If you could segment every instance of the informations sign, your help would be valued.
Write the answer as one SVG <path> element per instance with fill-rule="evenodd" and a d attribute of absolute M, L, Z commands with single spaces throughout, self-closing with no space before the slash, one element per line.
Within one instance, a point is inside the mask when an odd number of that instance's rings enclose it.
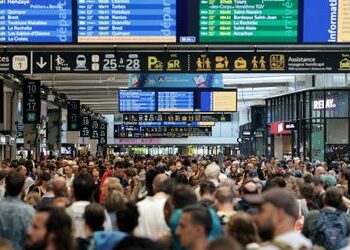
<path fill-rule="evenodd" d="M 36 124 L 40 123 L 41 105 L 41 88 L 40 81 L 36 80 L 26 80 L 23 85 L 23 123 L 26 124 Z"/>
<path fill-rule="evenodd" d="M 175 53 L 171 52 L 144 52 L 130 53 L 122 52 L 118 53 L 110 52 L 72 52 L 68 51 L 56 52 L 45 51 L 41 52 L 24 53 L 6 52 L 0 53 L 0 73 L 7 73 L 9 72 L 30 74 L 49 73 L 76 73 L 80 72 L 89 73 L 153 73 L 155 68 L 157 68 L 157 72 L 168 73 L 168 63 L 174 55 L 178 56 L 180 62 L 178 66 L 178 73 L 191 73 L 200 75 L 211 73 L 313 73 L 350 73 L 350 52 L 345 50 L 340 52 L 326 51 L 290 51 L 258 52 L 234 52 L 230 51 L 212 52 L 179 52 Z"/>
<path fill-rule="evenodd" d="M 225 42 L 244 43 L 256 43 L 269 42 L 288 43 L 286 42 L 294 43 L 298 41 L 298 0 L 287 0 L 283 1 L 267 0 L 262 1 L 260 0 L 200 0 L 200 15 L 199 34 L 200 42 L 217 43 Z"/>
<path fill-rule="evenodd" d="M 160 91 L 162 92 L 158 92 L 158 112 L 179 112 L 190 111 L 192 112 L 194 108 L 194 93 L 191 91 Z"/>
<path fill-rule="evenodd" d="M 235 91 L 201 91 L 200 94 L 201 95 L 200 100 L 200 110 L 203 112 L 236 112 L 237 110 L 237 92 Z"/>
<path fill-rule="evenodd" d="M 176 43 L 176 0 L 78 0 L 78 42 L 81 43 Z"/>
<path fill-rule="evenodd" d="M 0 0 L 0 43 L 69 43 L 73 42 L 72 19 L 72 4 L 71 0 Z"/>
<path fill-rule="evenodd" d="M 119 107 L 119 111 L 122 112 L 155 112 L 156 110 L 156 101 L 155 92 L 153 91 L 130 90 L 129 90 L 119 90 L 118 95 Z"/>
<path fill-rule="evenodd" d="M 339 43 L 350 42 L 350 2 L 347 0 L 308 0 L 304 2 L 304 22 L 303 41 L 307 43 Z"/>

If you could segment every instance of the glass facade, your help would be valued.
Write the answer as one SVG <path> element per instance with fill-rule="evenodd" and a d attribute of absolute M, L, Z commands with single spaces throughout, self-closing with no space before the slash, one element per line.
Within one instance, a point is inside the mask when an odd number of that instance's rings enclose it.
<path fill-rule="evenodd" d="M 277 123 L 291 123 L 295 124 L 295 128 L 291 129 L 290 133 L 292 138 L 291 142 L 292 152 L 292 156 L 298 156 L 304 159 L 309 159 L 313 161 L 330 161 L 338 159 L 349 160 L 350 151 L 349 142 L 350 129 L 349 122 L 350 115 L 349 104 L 350 89 L 344 88 L 342 89 L 315 89 L 292 93 L 285 95 L 268 99 L 266 100 L 267 108 L 267 120 L 268 124 Z M 286 135 L 274 135 L 268 134 L 268 138 L 273 145 L 273 140 L 278 141 L 277 137 Z M 272 145 L 272 148 L 270 156 L 275 156 Z"/>

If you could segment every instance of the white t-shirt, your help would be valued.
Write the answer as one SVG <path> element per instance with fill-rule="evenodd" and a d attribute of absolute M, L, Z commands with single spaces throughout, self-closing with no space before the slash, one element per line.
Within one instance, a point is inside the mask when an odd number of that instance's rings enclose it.
<path fill-rule="evenodd" d="M 312 242 L 303 235 L 301 233 L 297 232 L 291 231 L 275 237 L 273 241 L 281 242 L 290 246 L 294 249 L 297 250 L 304 246 L 308 249 L 312 248 Z M 272 244 L 270 245 L 263 246 L 259 249 L 268 250 L 279 250 L 279 248 Z"/>
<path fill-rule="evenodd" d="M 77 201 L 73 203 L 72 204 L 72 205 L 67 208 L 66 211 L 71 217 L 73 222 L 74 232 L 74 237 L 76 238 L 80 237 L 81 238 L 86 238 L 84 227 L 84 220 L 83 216 L 85 211 L 86 206 L 87 206 L 91 203 L 88 201 Z M 112 226 L 110 218 L 106 210 L 105 213 L 105 218 L 104 227 L 105 231 L 112 231 Z"/>
<path fill-rule="evenodd" d="M 167 195 L 163 193 L 158 193 L 152 197 L 148 196 L 143 200 L 136 204 L 138 208 L 139 214 L 138 226 L 136 227 L 134 232 L 135 236 L 144 237 L 152 239 L 156 239 L 156 238 L 164 233 L 169 232 L 169 228 L 166 223 L 164 216 L 164 206 L 167 199 Z"/>

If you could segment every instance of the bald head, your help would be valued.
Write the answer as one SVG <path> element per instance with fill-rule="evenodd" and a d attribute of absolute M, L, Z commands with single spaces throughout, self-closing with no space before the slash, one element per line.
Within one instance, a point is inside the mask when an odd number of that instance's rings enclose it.
<path fill-rule="evenodd" d="M 56 197 L 67 197 L 68 194 L 66 182 L 64 178 L 63 177 L 59 177 L 55 179 L 52 184 L 52 189 L 55 196 Z"/>
<path fill-rule="evenodd" d="M 168 179 L 168 176 L 165 174 L 158 174 L 154 179 L 152 183 L 152 187 L 155 195 L 158 192 L 160 192 L 161 186 L 162 183 Z"/>
<path fill-rule="evenodd" d="M 258 192 L 258 188 L 256 184 L 254 182 L 250 181 L 243 185 L 242 192 L 242 194 L 257 194 Z"/>
<path fill-rule="evenodd" d="M 218 203 L 223 204 L 228 203 L 232 203 L 234 198 L 234 194 L 230 188 L 228 187 L 219 187 L 216 192 L 215 195 L 215 199 Z"/>

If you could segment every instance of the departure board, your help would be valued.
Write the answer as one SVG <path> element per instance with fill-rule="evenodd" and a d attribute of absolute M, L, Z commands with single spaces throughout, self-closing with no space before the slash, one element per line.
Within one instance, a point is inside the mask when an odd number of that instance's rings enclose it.
<path fill-rule="evenodd" d="M 203 112 L 236 112 L 237 110 L 237 92 L 235 91 L 202 91 L 200 94 L 200 111 Z"/>
<path fill-rule="evenodd" d="M 72 5 L 71 0 L 0 0 L 0 43 L 70 43 L 73 41 L 72 34 Z"/>
<path fill-rule="evenodd" d="M 189 111 L 193 111 L 194 109 L 194 93 L 190 91 L 165 91 L 161 92 L 158 92 L 158 111 L 161 112 L 170 112 Z"/>
<path fill-rule="evenodd" d="M 155 96 L 155 92 L 151 91 L 129 90 L 121 90 L 117 93 L 119 93 L 119 112 L 154 112 L 156 111 Z"/>
<path fill-rule="evenodd" d="M 207 0 L 200 0 L 199 17 L 199 36 L 200 42 L 217 43 L 225 42 L 244 43 L 260 43 L 269 42 L 284 43 L 289 42 L 293 43 L 298 41 L 298 0 Z"/>
<path fill-rule="evenodd" d="M 176 0 L 78 0 L 78 42 L 81 43 L 176 43 Z"/>

